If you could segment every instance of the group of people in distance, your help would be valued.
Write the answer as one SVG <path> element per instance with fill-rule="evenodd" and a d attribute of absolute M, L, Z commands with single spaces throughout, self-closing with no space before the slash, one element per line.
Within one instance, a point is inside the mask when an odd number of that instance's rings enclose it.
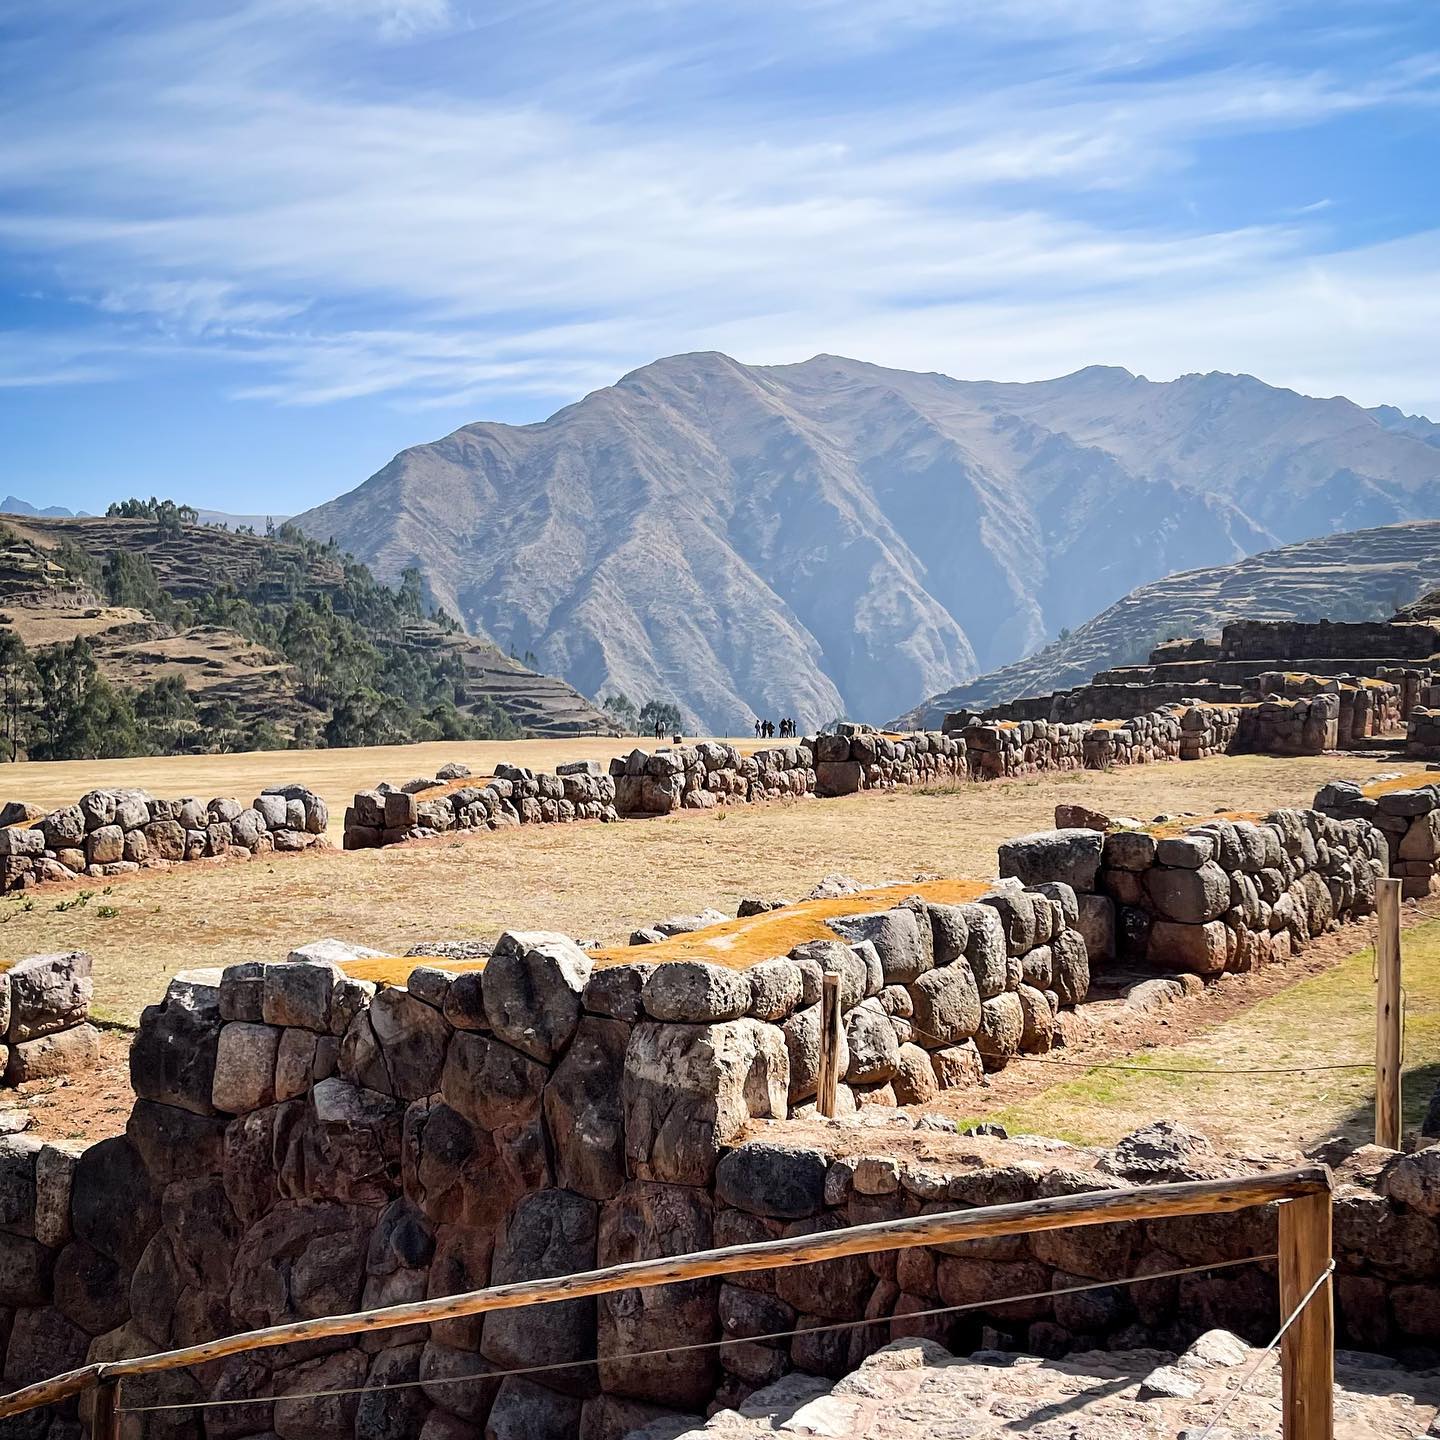
<path fill-rule="evenodd" d="M 775 738 L 777 735 L 782 738 L 794 738 L 797 734 L 797 722 L 793 719 L 783 718 L 777 723 L 769 720 L 757 718 L 755 722 L 755 732 L 756 738 Z"/>

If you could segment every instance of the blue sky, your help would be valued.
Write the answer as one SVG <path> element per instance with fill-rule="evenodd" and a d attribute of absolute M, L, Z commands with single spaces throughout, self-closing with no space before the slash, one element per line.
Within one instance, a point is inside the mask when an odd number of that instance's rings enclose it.
<path fill-rule="evenodd" d="M 601 4 L 495 0 L 0 0 L 0 437 L 7 463 L 0 491 L 93 510 L 126 493 L 161 493 L 232 511 L 296 511 L 356 485 L 399 450 L 476 419 L 533 420 L 659 355 L 713 347 L 760 364 L 829 352 L 969 378 L 1031 379 L 1107 362 L 1161 379 L 1195 370 L 1249 371 L 1272 383 L 1440 416 L 1440 4 L 1309 0 L 607 0 Z"/>

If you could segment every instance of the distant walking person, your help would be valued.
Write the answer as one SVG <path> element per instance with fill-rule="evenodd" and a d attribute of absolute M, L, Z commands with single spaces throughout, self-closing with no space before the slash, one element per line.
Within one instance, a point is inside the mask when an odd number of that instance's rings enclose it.
<path fill-rule="evenodd" d="M 757 718 L 755 721 L 754 727 L 756 738 L 761 738 L 763 731 L 763 723 L 761 719 Z"/>

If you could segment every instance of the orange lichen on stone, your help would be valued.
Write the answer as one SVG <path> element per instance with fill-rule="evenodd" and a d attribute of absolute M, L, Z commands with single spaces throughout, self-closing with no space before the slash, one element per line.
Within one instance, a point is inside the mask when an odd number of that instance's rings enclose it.
<path fill-rule="evenodd" d="M 1259 812 L 1228 810 L 1223 812 L 1207 816 L 1178 817 L 1172 820 L 1142 827 L 1144 831 L 1158 839 L 1178 837 L 1198 827 L 1215 820 L 1258 822 L 1264 817 Z"/>
<path fill-rule="evenodd" d="M 1425 771 L 1414 771 L 1361 787 L 1362 793 L 1369 798 L 1375 798 L 1384 794 L 1420 788 L 1432 782 L 1427 779 Z"/>
<path fill-rule="evenodd" d="M 591 952 L 596 967 L 639 961 L 654 963 L 676 960 L 701 960 L 735 969 L 745 969 L 764 960 L 783 955 L 803 941 L 838 938 L 825 922 L 831 918 L 886 908 L 913 894 L 936 903 L 959 904 L 974 900 L 990 888 L 982 882 L 954 880 L 896 884 L 829 899 L 803 901 L 754 916 L 720 922 L 705 929 L 646 946 L 618 946 Z M 423 957 L 376 957 L 346 962 L 344 969 L 351 977 L 384 985 L 403 985 L 416 966 L 433 964 L 452 972 L 484 969 L 484 961 L 438 961 Z"/>

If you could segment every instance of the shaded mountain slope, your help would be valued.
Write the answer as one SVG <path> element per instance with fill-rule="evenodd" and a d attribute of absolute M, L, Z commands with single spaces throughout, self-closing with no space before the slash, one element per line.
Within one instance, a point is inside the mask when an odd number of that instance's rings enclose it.
<path fill-rule="evenodd" d="M 1158 643 L 1179 636 L 1216 635 L 1226 623 L 1237 620 L 1364 620 L 1385 618 L 1440 582 L 1440 520 L 1410 522 L 1330 536 L 1253 555 L 1234 564 L 1179 573 L 1139 587 L 1043 651 L 931 697 L 895 721 L 896 725 L 937 726 L 947 711 L 982 709 L 1024 696 L 1041 695 L 1088 682 L 1098 671 L 1141 662 Z M 1425 601 L 1417 601 L 1414 618 L 1423 618 Z M 1439 612 L 1440 594 L 1425 598 Z"/>
<path fill-rule="evenodd" d="M 616 689 L 678 700 L 690 725 L 724 733 L 748 728 L 757 714 L 792 714 L 809 726 L 836 716 L 882 720 L 901 702 L 942 690 L 1032 651 L 1146 581 L 1177 571 L 1224 563 L 1305 536 L 1436 513 L 1440 498 L 1440 455 L 1420 422 L 1368 412 L 1344 400 L 1314 400 L 1243 377 L 1207 374 L 1160 385 L 1104 366 L 1038 384 L 964 382 L 824 356 L 792 366 L 753 367 L 709 352 L 657 361 L 535 425 L 475 424 L 402 453 L 357 489 L 296 519 L 315 538 L 333 537 L 390 581 L 416 565 L 434 601 L 504 648 L 530 652 L 590 696 Z"/>

